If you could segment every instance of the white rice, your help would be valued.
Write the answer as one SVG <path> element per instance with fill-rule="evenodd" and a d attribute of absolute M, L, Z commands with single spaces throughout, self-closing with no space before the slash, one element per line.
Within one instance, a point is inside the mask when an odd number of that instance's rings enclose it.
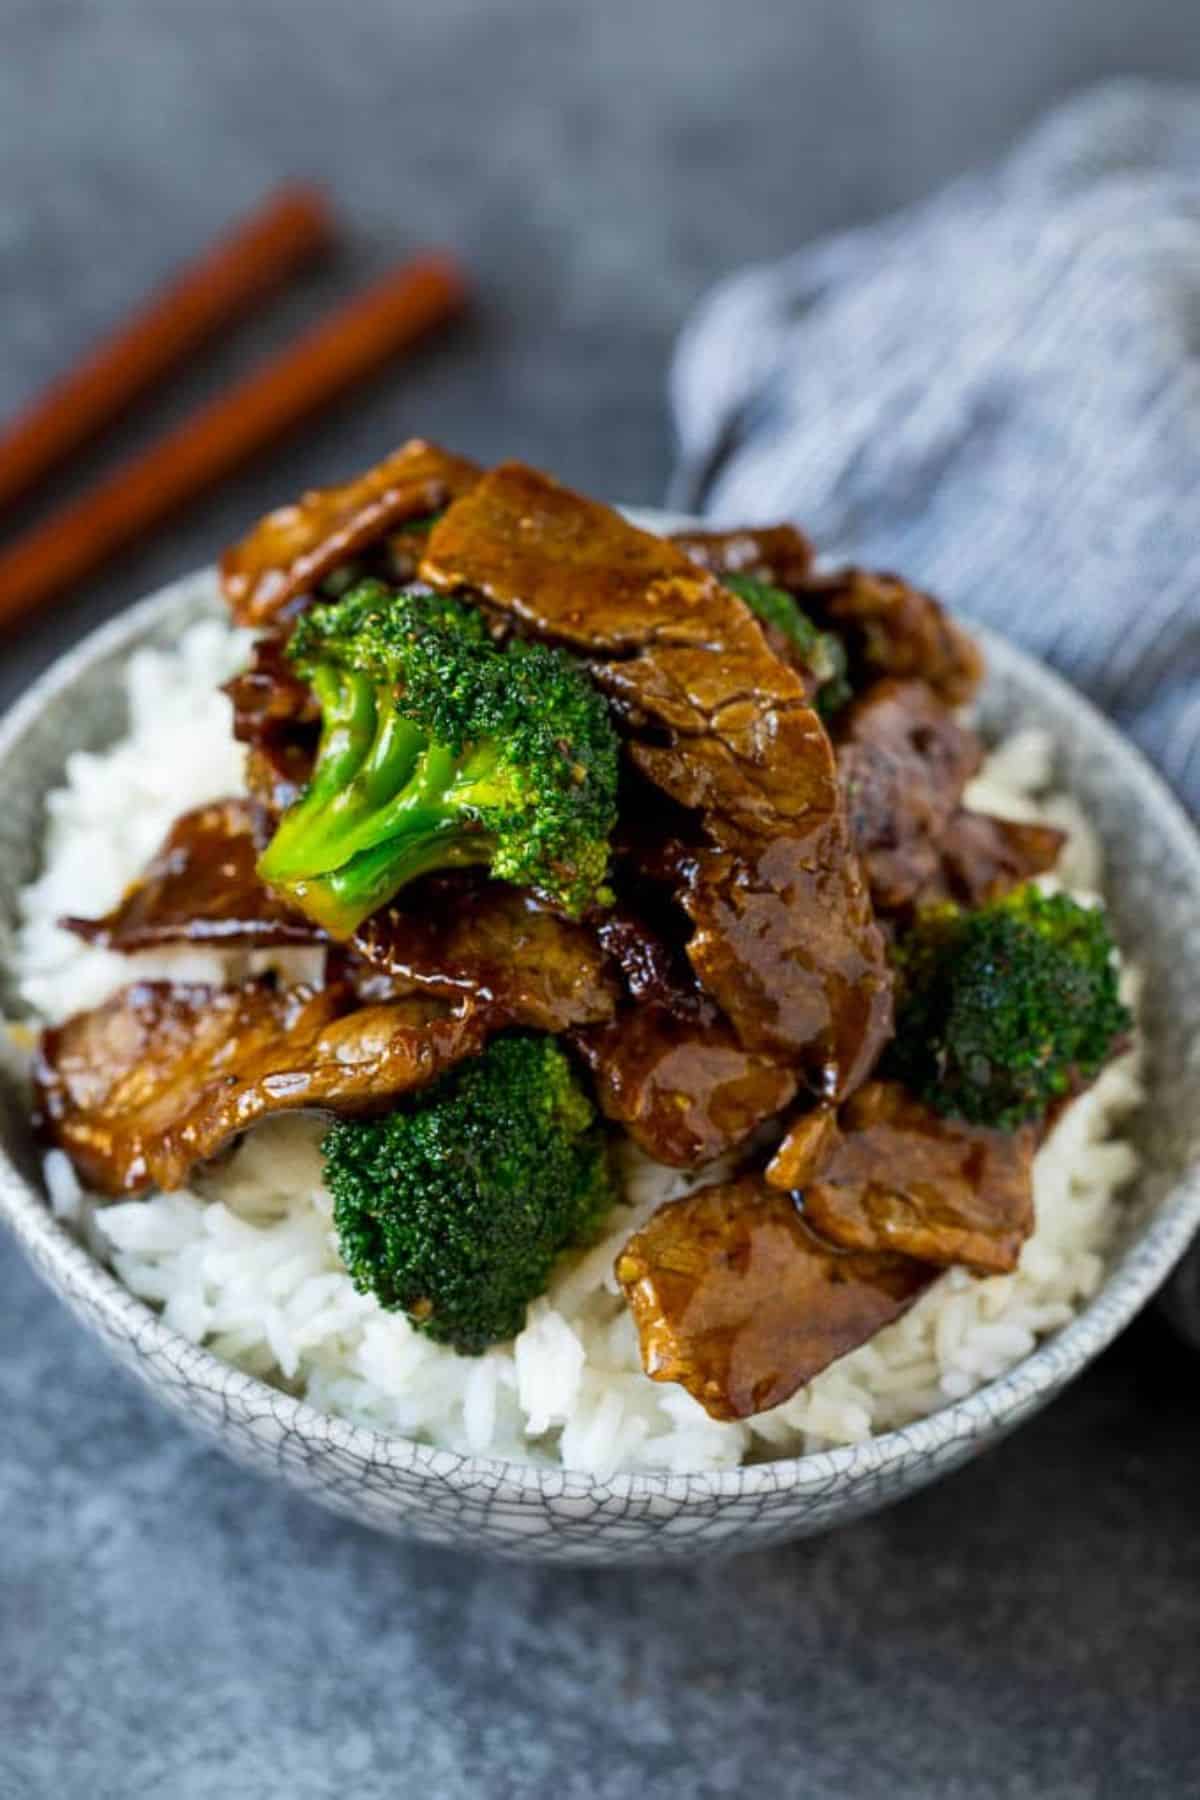
<path fill-rule="evenodd" d="M 602 1244 L 562 1261 L 549 1294 L 533 1303 L 519 1338 L 472 1360 L 437 1346 L 354 1289 L 339 1260 L 318 1150 L 320 1121 L 297 1117 L 272 1120 L 248 1135 L 231 1157 L 196 1174 L 188 1190 L 104 1206 L 83 1194 L 63 1153 L 46 1156 L 46 1183 L 55 1215 L 73 1221 L 128 1285 L 189 1339 L 332 1412 L 451 1449 L 563 1464 L 603 1477 L 617 1469 L 694 1472 L 859 1440 L 922 1415 L 1000 1375 L 1070 1316 L 1098 1287 L 1119 1218 L 1117 1196 L 1139 1161 L 1118 1131 L 1140 1096 L 1137 1050 L 1116 1061 L 1059 1124 L 1035 1159 L 1036 1228 L 1013 1275 L 981 1279 L 952 1270 L 901 1320 L 834 1365 L 783 1406 L 745 1423 L 715 1423 L 680 1387 L 650 1382 L 641 1372 L 636 1335 L 612 1275 L 614 1257 L 632 1230 L 663 1201 L 713 1177 L 668 1170 L 630 1149 L 624 1153 L 626 1195 Z M 183 950 L 124 958 L 90 948 L 56 927 L 63 912 L 99 913 L 115 902 L 182 810 L 241 788 L 242 761 L 218 685 L 244 661 L 248 638 L 215 622 L 194 626 L 171 651 L 141 651 L 129 662 L 130 731 L 105 753 L 72 755 L 65 786 L 49 797 L 45 871 L 23 894 L 18 960 L 23 997 L 48 1021 L 93 1004 L 138 973 L 221 981 L 269 965 L 296 979 L 315 972 L 313 950 L 250 955 Z M 1058 879 L 1075 893 L 1096 894 L 1101 880 L 1099 847 L 1085 817 L 1070 796 L 1051 793 L 1052 747 L 1042 733 L 1023 730 L 1001 744 L 967 794 L 970 804 L 1002 815 L 1052 821 L 1070 832 Z"/>

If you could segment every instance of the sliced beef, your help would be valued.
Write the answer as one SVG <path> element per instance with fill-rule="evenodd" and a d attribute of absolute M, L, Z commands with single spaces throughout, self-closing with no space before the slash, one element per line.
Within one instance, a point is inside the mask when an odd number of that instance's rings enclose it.
<path fill-rule="evenodd" d="M 933 1281 L 936 1272 L 905 1256 L 839 1249 L 820 1238 L 803 1220 L 792 1198 L 768 1187 L 760 1177 L 748 1176 L 731 1183 L 706 1187 L 660 1208 L 619 1254 L 615 1269 L 637 1323 L 645 1372 L 655 1380 L 680 1382 L 715 1419 L 741 1419 L 779 1405 L 839 1357 L 856 1348 L 905 1311 Z"/>
<path fill-rule="evenodd" d="M 370 572 L 395 585 L 401 585 L 415 581 L 428 527 L 428 520 L 417 520 L 389 535 L 379 547 L 377 555 L 373 558 Z"/>
<path fill-rule="evenodd" d="M 807 537 L 791 524 L 765 527 L 752 527 L 722 531 L 690 530 L 671 534 L 671 540 L 696 562 L 717 576 L 742 575 L 788 589 L 799 588 L 810 575 L 814 549 Z"/>
<path fill-rule="evenodd" d="M 972 907 L 981 905 L 1055 866 L 1065 834 L 1045 824 L 1007 821 L 969 811 L 960 804 L 964 788 L 983 760 L 976 734 L 959 722 L 924 681 L 885 677 L 871 684 L 837 719 L 837 757 L 851 833 L 877 909 L 885 913 L 946 900 Z"/>
<path fill-rule="evenodd" d="M 608 1117 L 623 1126 L 648 1155 L 670 1166 L 697 1167 L 730 1150 L 790 1103 L 798 1086 L 793 1059 L 746 1048 L 711 998 L 699 986 L 684 952 L 688 921 L 670 898 L 687 865 L 680 845 L 678 858 L 666 851 L 659 884 L 627 884 L 628 868 L 618 864 L 618 904 L 594 925 L 597 938 L 619 969 L 627 997 L 610 1023 L 575 1035 L 574 1042 L 593 1068 L 597 1099 Z M 637 905 L 625 893 L 637 893 Z"/>
<path fill-rule="evenodd" d="M 799 1193 L 820 1171 L 839 1141 L 837 1108 L 827 1103 L 821 1103 L 805 1111 L 791 1121 L 786 1132 L 767 1165 L 766 1176 L 768 1183 L 781 1191 Z"/>
<path fill-rule="evenodd" d="M 919 906 L 948 900 L 972 909 L 995 901 L 1028 881 L 1054 868 L 1065 843 L 1065 833 L 1045 823 L 1007 820 L 962 809 L 956 812 L 940 837 L 936 869 L 915 899 Z"/>
<path fill-rule="evenodd" d="M 975 694 L 983 675 L 983 658 L 973 640 L 952 620 L 938 601 L 894 576 L 849 567 L 833 574 L 812 576 L 797 595 L 812 618 L 841 636 L 851 654 L 852 680 L 887 674 L 926 682 L 948 706 L 958 706 Z"/>
<path fill-rule="evenodd" d="M 247 783 L 254 798 L 276 819 L 295 799 L 310 778 L 319 734 L 320 712 L 310 687 L 297 676 L 285 654 L 287 638 L 285 634 L 272 634 L 256 640 L 248 666 L 225 685 L 233 707 L 233 730 L 235 738 L 247 746 Z"/>
<path fill-rule="evenodd" d="M 259 743 L 275 729 L 307 726 L 315 730 L 320 724 L 320 709 L 309 685 L 295 671 L 286 654 L 287 631 L 267 634 L 254 641 L 249 665 L 226 684 L 225 690 L 233 705 L 235 739 L 246 744 Z"/>
<path fill-rule="evenodd" d="M 238 624 L 266 625 L 304 596 L 308 596 L 325 576 L 391 536 L 401 522 L 431 515 L 468 490 L 480 473 L 475 465 L 419 440 L 411 440 L 382 462 L 344 485 L 309 492 L 298 502 L 266 515 L 246 538 L 226 552 L 221 562 L 222 589 Z"/>
<path fill-rule="evenodd" d="M 656 929 L 643 912 L 619 900 L 617 904 L 595 922 L 596 939 L 619 970 L 630 997 L 638 1003 L 659 1002 L 669 1007 L 673 1004 L 678 981 L 678 957 L 667 936 Z"/>
<path fill-rule="evenodd" d="M 700 859 L 683 903 L 701 924 L 688 949 L 702 982 L 720 980 L 719 1000 L 745 1048 L 800 1060 L 819 1091 L 842 1093 L 866 1070 L 890 1030 L 890 978 L 864 883 L 851 849 L 830 745 L 795 673 L 771 654 L 750 610 L 679 549 L 521 465 L 509 464 L 490 473 L 434 525 L 421 576 L 443 590 L 468 589 L 534 634 L 584 652 L 630 738 L 629 754 L 639 770 L 681 806 L 697 810 L 704 835 L 718 854 L 711 865 Z M 771 942 L 771 1006 L 764 1017 L 762 963 L 741 974 L 747 944 L 767 936 Z"/>
<path fill-rule="evenodd" d="M 98 919 L 71 917 L 61 921 L 66 928 L 92 944 L 126 953 L 168 943 L 202 943 L 224 948 L 308 944 L 324 941 L 324 934 L 305 917 L 289 910 L 258 879 L 255 862 L 271 830 L 260 806 L 245 798 L 230 798 L 181 815 L 140 878 L 111 912 Z"/>
<path fill-rule="evenodd" d="M 420 575 L 443 590 L 467 587 L 538 635 L 595 655 L 631 655 L 656 644 L 721 648 L 754 643 L 758 630 L 748 609 L 667 540 L 636 529 L 611 509 L 577 495 L 525 464 L 507 463 L 487 473 L 466 498 L 454 504 L 431 531 Z"/>
<path fill-rule="evenodd" d="M 738 1146 L 761 1124 L 787 1106 L 797 1090 L 796 1072 L 771 1058 L 746 1050 L 713 1006 L 702 1001 L 688 1013 L 680 1005 L 652 1004 L 625 1009 L 611 1024 L 577 1034 L 574 1041 L 593 1069 L 597 1101 L 607 1117 L 621 1125 L 649 1156 L 671 1166 L 698 1167 Z"/>
<path fill-rule="evenodd" d="M 430 1081 L 457 1060 L 479 1053 L 498 1020 L 472 1000 L 451 1008 L 432 998 L 361 1007 L 349 985 L 283 990 L 262 979 L 226 989 L 158 982 L 135 983 L 100 1006 L 44 1033 L 35 1071 L 37 1118 L 44 1140 L 66 1151 L 86 1185 L 108 1195 L 136 1193 L 153 1184 L 168 1189 L 182 1185 L 194 1165 L 214 1155 L 231 1139 L 269 1114 L 311 1107 L 351 1113 L 374 1109 Z"/>
<path fill-rule="evenodd" d="M 467 997 L 498 1009 L 515 1025 L 555 1033 L 612 1020 L 622 989 L 604 948 L 588 928 L 545 909 L 523 891 L 497 883 L 481 883 L 468 879 L 423 885 L 405 904 L 386 907 L 364 922 L 352 939 L 352 949 L 366 966 L 376 983 L 363 989 L 377 996 L 425 993 L 449 999 Z"/>
<path fill-rule="evenodd" d="M 703 812 L 707 836 L 726 847 L 772 836 L 800 824 L 806 829 L 821 818 L 845 827 L 830 742 L 794 671 L 769 652 L 758 624 L 747 614 L 745 640 L 728 650 L 655 645 L 636 657 L 593 667 L 627 732 L 634 766 L 680 805 Z"/>
<path fill-rule="evenodd" d="M 849 1249 L 899 1252 L 939 1266 L 963 1265 L 982 1275 L 1012 1271 L 1034 1223 L 1032 1167 L 1038 1136 L 1033 1126 L 1008 1133 L 942 1117 L 894 1083 L 874 1081 L 859 1089 L 842 1107 L 835 1132 L 824 1128 L 815 1146 L 812 1124 L 801 1119 L 768 1170 L 768 1180 L 777 1185 L 803 1188 L 805 1220 L 822 1236 Z"/>
<path fill-rule="evenodd" d="M 700 981 L 730 1018 L 746 1048 L 779 1058 L 800 1056 L 813 1092 L 835 1099 L 851 1091 L 870 1072 L 891 1029 L 891 982 L 877 960 L 875 930 L 864 895 L 855 893 L 846 876 L 847 853 L 842 833 L 825 822 L 747 847 L 745 854 L 711 850 L 698 857 L 680 898 L 694 928 L 687 952 Z"/>
<path fill-rule="evenodd" d="M 249 793 L 276 823 L 303 791 L 311 775 L 313 754 L 302 744 L 282 738 L 249 746 L 246 758 L 246 780 Z"/>
<path fill-rule="evenodd" d="M 885 678 L 874 683 L 847 707 L 837 723 L 837 760 L 852 839 L 877 907 L 888 912 L 906 904 L 933 880 L 939 867 L 939 845 L 957 810 L 964 787 L 979 766 L 983 755 L 974 733 L 958 722 L 924 681 Z"/>

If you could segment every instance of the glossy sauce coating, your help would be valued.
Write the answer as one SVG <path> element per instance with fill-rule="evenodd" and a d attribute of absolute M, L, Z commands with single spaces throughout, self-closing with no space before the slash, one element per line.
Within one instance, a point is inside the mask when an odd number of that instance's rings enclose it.
<path fill-rule="evenodd" d="M 233 708 L 233 732 L 235 739 L 247 746 L 247 784 L 251 795 L 275 819 L 296 799 L 310 777 L 319 731 L 320 711 L 308 685 L 297 676 L 285 654 L 287 638 L 285 633 L 271 633 L 255 641 L 248 666 L 224 686 Z"/>
<path fill-rule="evenodd" d="M 351 940 L 353 950 L 375 978 L 374 994 L 432 993 L 448 999 L 468 995 L 504 1014 L 514 1025 L 555 1033 L 612 1020 L 622 991 L 616 972 L 594 933 L 583 924 L 560 917 L 517 888 L 471 880 L 424 883 L 401 905 L 388 906 L 364 922 Z"/>
<path fill-rule="evenodd" d="M 245 539 L 227 551 L 220 561 L 222 588 L 236 621 L 246 625 L 266 625 L 299 597 L 310 593 L 325 576 L 383 537 L 401 521 L 434 513 L 467 489 L 478 476 L 477 466 L 415 438 L 349 483 L 307 492 L 300 500 L 265 516 Z"/>
<path fill-rule="evenodd" d="M 893 1082 L 871 1081 L 848 1100 L 807 1167 L 797 1167 L 797 1145 L 786 1141 L 767 1174 L 774 1184 L 803 1187 L 804 1217 L 820 1235 L 847 1248 L 897 1251 L 939 1266 L 963 1265 L 985 1275 L 1014 1270 L 1034 1222 L 1032 1166 L 1039 1136 L 1031 1125 L 1010 1133 L 942 1117 Z"/>
<path fill-rule="evenodd" d="M 939 845 L 958 807 L 964 787 L 982 762 L 982 750 L 974 733 L 961 724 L 924 681 L 886 677 L 873 682 L 837 719 L 837 762 L 845 796 L 851 836 L 878 908 L 888 911 L 904 905 L 933 880 L 939 865 Z"/>
<path fill-rule="evenodd" d="M 760 1177 L 749 1176 L 735 1182 L 711 1186 L 662 1207 L 617 1257 L 616 1271 L 638 1327 L 645 1370 L 655 1380 L 680 1382 L 715 1419 L 741 1419 L 781 1404 L 836 1359 L 848 1353 L 907 1310 L 936 1276 L 927 1266 L 902 1256 L 841 1250 L 820 1239 L 803 1220 L 792 1197 L 769 1187 Z"/>
<path fill-rule="evenodd" d="M 688 1012 L 659 1003 L 625 1010 L 611 1025 L 577 1035 L 575 1041 L 594 1071 L 596 1100 L 606 1116 L 623 1127 L 650 1156 L 673 1167 L 699 1167 L 741 1144 L 757 1127 L 787 1106 L 797 1092 L 797 1076 L 787 1065 L 743 1048 L 715 1008 L 700 1002 Z"/>
<path fill-rule="evenodd" d="M 846 639 L 856 684 L 875 674 L 921 679 L 949 706 L 961 706 L 976 693 L 985 668 L 979 648 L 936 600 L 895 576 L 850 567 L 828 575 L 814 575 L 805 582 L 798 595 L 809 614 Z"/>
<path fill-rule="evenodd" d="M 496 1022 L 470 1001 L 453 1011 L 435 1001 L 411 1000 L 361 1007 L 348 985 L 282 990 L 266 979 L 225 988 L 148 981 L 129 986 L 100 1006 L 44 1032 L 34 1074 L 37 1117 L 43 1140 L 66 1151 L 89 1187 L 109 1195 L 136 1193 L 154 1184 L 167 1190 L 182 1185 L 193 1165 L 212 1156 L 239 1133 L 272 1113 L 315 1107 L 347 1112 L 369 1110 L 430 1081 L 452 1063 L 481 1051 Z"/>
<path fill-rule="evenodd" d="M 239 797 L 213 803 L 180 816 L 143 873 L 111 912 L 97 919 L 70 917 L 61 922 L 74 934 L 96 945 L 127 953 L 169 943 L 210 943 L 225 948 L 323 942 L 324 934 L 305 917 L 288 909 L 258 880 L 256 862 L 270 829 L 256 803 Z"/>
<path fill-rule="evenodd" d="M 736 528 L 726 530 L 690 530 L 671 533 L 671 540 L 696 562 L 718 576 L 743 575 L 787 589 L 799 588 L 810 575 L 814 552 L 810 540 L 792 524 Z"/>

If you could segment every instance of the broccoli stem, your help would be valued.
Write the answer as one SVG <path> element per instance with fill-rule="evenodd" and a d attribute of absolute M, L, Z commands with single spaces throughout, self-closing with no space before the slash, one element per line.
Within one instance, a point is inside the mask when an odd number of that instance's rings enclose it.
<path fill-rule="evenodd" d="M 329 665 L 316 671 L 313 678 L 314 691 L 321 708 L 323 723 L 319 778 L 312 784 L 324 804 L 337 793 L 342 785 L 352 780 L 363 762 L 376 727 L 377 711 L 374 685 L 366 675 Z"/>
<path fill-rule="evenodd" d="M 265 880 L 283 883 L 330 872 L 381 841 L 426 747 L 425 735 L 390 704 L 390 696 L 361 674 L 322 669 L 313 681 L 324 712 L 322 738 L 312 779 L 300 800 L 287 812 L 259 866 Z M 435 758 L 429 755 L 422 773 L 422 785 Z"/>
<path fill-rule="evenodd" d="M 288 885 L 288 890 L 302 910 L 333 937 L 341 940 L 351 935 L 362 919 L 388 902 L 400 887 L 427 873 L 453 868 L 483 865 L 490 860 L 492 845 L 486 833 L 466 834 L 462 821 L 448 819 L 421 837 L 406 840 L 401 854 L 391 840 L 357 855 L 344 865 L 323 875 L 299 878 Z M 459 841 L 451 841 L 454 832 L 459 833 Z"/>

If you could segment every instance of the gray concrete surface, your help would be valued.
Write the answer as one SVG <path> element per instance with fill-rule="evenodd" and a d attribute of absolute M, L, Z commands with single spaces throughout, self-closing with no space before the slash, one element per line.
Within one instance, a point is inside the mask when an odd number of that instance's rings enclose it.
<path fill-rule="evenodd" d="M 538 1574 L 395 1545 L 337 1521 L 225 1464 L 134 1392 L 0 1243 L 0 1798 L 199 1800 L 539 1796 L 602 1800 L 639 1796 L 1188 1796 L 1200 1782 L 1200 1558 L 1197 1369 L 1155 1317 L 1143 1321 L 1051 1413 L 969 1471 L 887 1515 L 815 1544 L 688 1573 Z M 469 327 L 203 504 L 0 652 L 2 701 L 87 624 L 203 559 L 266 504 L 364 461 L 403 432 L 424 430 L 483 457 L 523 453 L 612 498 L 659 499 L 671 458 L 662 376 L 672 336 L 691 301 L 724 269 L 894 207 L 992 153 L 1059 93 L 1114 72 L 1200 77 L 1200 11 L 1183 0 L 902 0 L 618 0 L 590 8 L 560 0 L 358 0 L 335 8 L 303 0 L 0 0 L 0 414 L 10 411 L 180 258 L 277 178 L 302 173 L 327 179 L 347 214 L 352 240 L 340 267 L 314 278 L 117 433 L 104 455 L 134 443 L 408 245 L 435 238 L 458 247 L 476 270 L 481 301 Z"/>

